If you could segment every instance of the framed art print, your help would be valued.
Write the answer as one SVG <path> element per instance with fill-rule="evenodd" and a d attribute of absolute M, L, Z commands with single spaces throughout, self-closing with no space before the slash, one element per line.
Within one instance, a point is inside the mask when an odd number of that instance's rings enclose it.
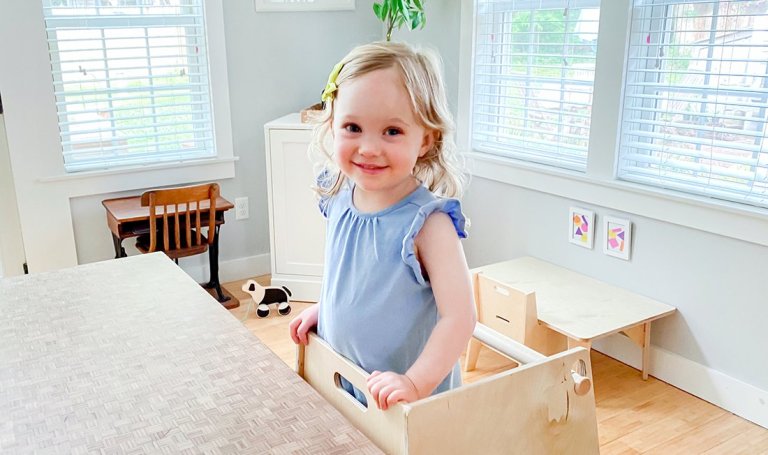
<path fill-rule="evenodd" d="M 594 221 L 595 217 L 594 212 L 584 209 L 571 207 L 569 221 L 569 241 L 580 246 L 591 249 L 594 243 Z"/>
<path fill-rule="evenodd" d="M 626 219 L 605 216 L 603 220 L 603 250 L 605 254 L 627 260 L 630 258 L 631 241 L 631 221 Z"/>

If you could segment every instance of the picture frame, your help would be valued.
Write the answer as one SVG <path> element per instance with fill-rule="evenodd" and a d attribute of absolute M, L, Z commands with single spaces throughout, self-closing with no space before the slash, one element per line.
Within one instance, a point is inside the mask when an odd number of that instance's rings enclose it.
<path fill-rule="evenodd" d="M 632 235 L 632 224 L 630 220 L 616 217 L 607 216 L 603 218 L 603 235 L 602 239 L 603 247 L 603 252 L 607 255 L 619 258 L 625 260 L 630 260 L 630 255 Z"/>
<path fill-rule="evenodd" d="M 254 0 L 254 9 L 258 12 L 291 12 L 314 11 L 336 11 L 355 10 L 355 0 Z"/>
<path fill-rule="evenodd" d="M 594 212 L 586 209 L 575 207 L 570 207 L 569 212 L 569 242 L 573 243 L 582 247 L 589 249 L 593 249 L 594 239 L 594 232 L 595 216 Z"/>

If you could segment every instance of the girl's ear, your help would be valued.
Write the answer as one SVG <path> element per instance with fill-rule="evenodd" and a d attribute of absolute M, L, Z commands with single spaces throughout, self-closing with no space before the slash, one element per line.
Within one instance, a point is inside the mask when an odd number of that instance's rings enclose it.
<path fill-rule="evenodd" d="M 437 132 L 433 130 L 430 130 L 425 132 L 421 148 L 420 147 L 419 158 L 423 157 L 429 150 L 431 150 L 434 145 L 436 140 L 435 136 L 436 136 Z"/>

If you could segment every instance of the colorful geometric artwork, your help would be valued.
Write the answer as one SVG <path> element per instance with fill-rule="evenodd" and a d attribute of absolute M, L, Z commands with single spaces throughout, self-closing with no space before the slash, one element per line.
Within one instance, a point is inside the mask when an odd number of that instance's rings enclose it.
<path fill-rule="evenodd" d="M 610 217 L 604 217 L 604 229 L 605 233 L 603 249 L 605 254 L 624 259 L 629 261 L 629 253 L 631 242 L 631 223 L 629 220 Z"/>
<path fill-rule="evenodd" d="M 570 242 L 586 248 L 592 248 L 594 241 L 594 212 L 580 208 L 570 207 L 569 232 L 569 240 Z"/>
<path fill-rule="evenodd" d="M 608 248 L 613 251 L 623 252 L 625 247 L 625 231 L 623 226 L 609 226 L 608 231 Z"/>

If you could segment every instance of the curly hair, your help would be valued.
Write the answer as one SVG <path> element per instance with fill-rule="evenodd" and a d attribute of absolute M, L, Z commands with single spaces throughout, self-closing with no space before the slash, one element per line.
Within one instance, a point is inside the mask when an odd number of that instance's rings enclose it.
<path fill-rule="evenodd" d="M 466 179 L 454 142 L 455 125 L 448 105 L 442 73 L 440 57 L 433 51 L 417 49 L 405 43 L 376 42 L 356 47 L 340 61 L 342 66 L 335 83 L 339 90 L 343 90 L 344 82 L 377 70 L 396 68 L 400 74 L 411 101 L 411 105 L 416 118 L 426 130 L 432 132 L 435 138 L 433 146 L 414 164 L 413 175 L 432 192 L 442 197 L 459 197 L 462 193 Z M 320 176 L 314 189 L 321 198 L 335 195 L 347 180 L 335 165 L 331 152 L 330 137 L 334 114 L 335 96 L 326 102 L 323 110 L 314 118 L 315 126 L 310 151 L 318 168 L 316 174 Z"/>

